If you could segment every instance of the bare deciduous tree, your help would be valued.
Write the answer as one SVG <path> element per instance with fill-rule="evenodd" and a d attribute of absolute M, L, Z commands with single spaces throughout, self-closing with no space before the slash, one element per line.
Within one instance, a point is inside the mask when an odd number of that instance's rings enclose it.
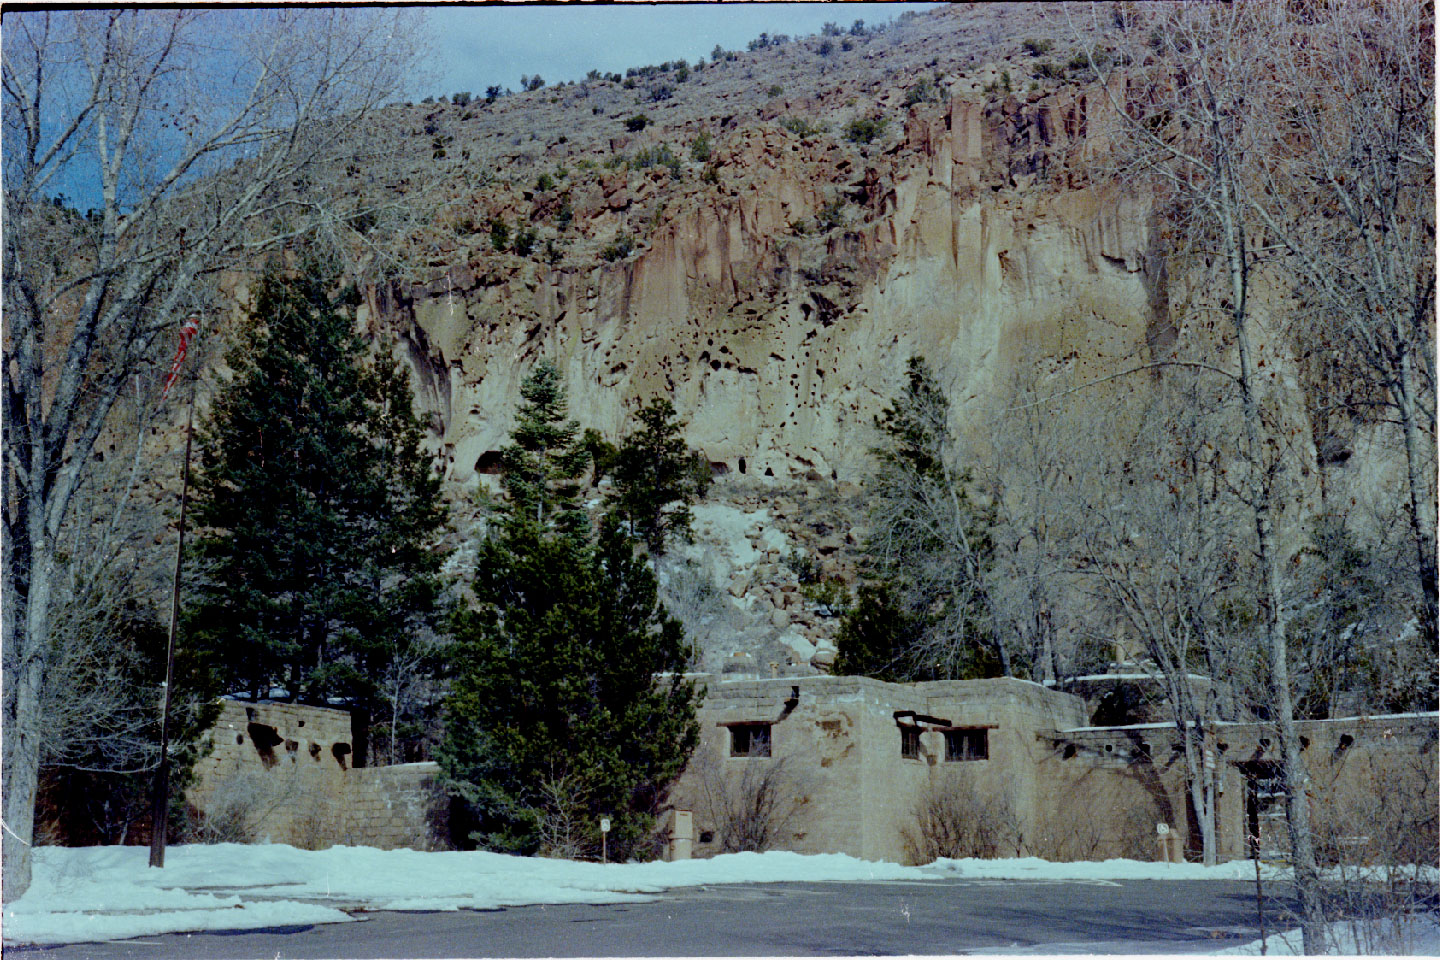
<path fill-rule="evenodd" d="M 1099 600 L 1143 647 L 1170 708 L 1183 749 L 1188 789 L 1199 822 L 1204 863 L 1216 863 L 1216 791 L 1213 722 L 1221 718 L 1215 690 L 1191 672 L 1203 668 L 1212 680 L 1225 669 L 1219 643 L 1224 607 L 1237 591 L 1246 566 L 1241 557 L 1243 521 L 1222 480 L 1231 455 L 1225 448 L 1224 408 L 1192 378 L 1176 389 L 1160 384 L 1138 418 L 1138 429 L 1130 436 L 1119 435 L 1098 484 L 1076 493 L 1081 530 L 1076 566 Z M 1096 431 L 1119 434 L 1113 427 Z"/>
<path fill-rule="evenodd" d="M 51 629 L 58 580 L 67 561 L 60 540 L 118 396 L 158 350 L 161 330 L 174 329 L 188 313 L 212 307 L 206 280 L 238 260 L 305 230 L 309 211 L 294 195 L 307 170 L 346 147 L 347 136 L 400 87 L 411 48 L 410 14 L 336 8 L 238 11 L 41 10 L 8 16 L 3 43 L 5 216 L 4 251 L 4 688 L 4 889 L 8 900 L 28 889 L 36 778 L 43 734 L 39 721 L 51 671 Z M 55 197 L 65 190 L 93 209 L 83 216 Z"/>
<path fill-rule="evenodd" d="M 1437 598 L 1435 491 L 1435 162 L 1434 13 L 1420 4 L 1346 4 L 1311 18 L 1276 4 L 1262 11 L 1270 55 L 1267 63 L 1285 97 L 1267 119 L 1279 127 L 1273 154 L 1253 165 L 1242 198 L 1268 244 L 1283 249 L 1282 267 L 1293 275 L 1304 311 L 1298 339 L 1317 354 L 1348 355 L 1359 361 L 1347 370 L 1375 386 L 1365 399 L 1382 410 L 1354 411 L 1371 420 L 1390 415 L 1402 436 L 1414 572 L 1422 600 L 1422 626 L 1432 648 L 1436 642 Z"/>
<path fill-rule="evenodd" d="M 714 827 L 722 852 L 763 852 L 780 843 L 806 801 L 807 783 L 787 766 L 785 759 L 757 753 L 744 759 L 740 770 L 728 769 L 725 761 L 710 753 L 698 759 L 698 797 L 702 821 Z"/>
<path fill-rule="evenodd" d="M 969 498 L 973 477 L 951 432 L 949 402 L 923 358 L 910 358 L 905 388 L 876 421 L 883 444 L 871 450 L 878 462 L 873 481 L 867 485 L 873 531 L 866 548 L 879 575 L 894 582 L 905 610 L 923 617 L 925 626 L 906 656 L 913 675 L 953 678 L 967 675 L 979 653 L 994 653 L 1004 676 L 1014 675 L 1007 647 L 991 636 L 983 576 L 990 559 L 989 511 Z"/>
<path fill-rule="evenodd" d="M 1096 653 L 1084 636 L 1088 602 L 1077 587 L 1071 561 L 1081 529 L 1074 492 L 1095 487 L 1097 434 L 1089 409 L 1072 404 L 1048 404 L 1045 398 L 1073 386 L 1065 370 L 1042 371 L 1053 363 L 1028 355 L 1022 358 L 1005 395 L 999 398 L 986 432 L 990 447 L 980 462 L 981 486 L 988 490 L 996 509 L 993 565 L 986 576 L 986 587 L 999 641 L 1012 645 L 1011 660 L 1031 664 L 1031 679 L 1050 684 L 1084 667 Z"/>
<path fill-rule="evenodd" d="M 1249 517 L 1257 561 L 1258 607 L 1274 693 L 1275 719 L 1283 756 L 1288 822 L 1307 953 L 1319 949 L 1323 918 L 1309 801 L 1310 784 L 1295 722 L 1287 635 L 1290 610 L 1283 586 L 1275 482 L 1285 464 L 1290 438 L 1265 412 L 1266 398 L 1284 387 L 1273 356 L 1267 357 L 1258 338 L 1266 331 L 1251 299 L 1263 283 L 1284 284 L 1253 202 L 1260 169 L 1279 151 L 1288 96 L 1275 82 L 1272 48 L 1287 39 L 1276 34 L 1279 4 L 1218 5 L 1187 3 L 1142 11 L 1141 20 L 1122 33 L 1124 73 L 1106 71 L 1092 46 L 1090 60 L 1103 84 L 1113 120 L 1106 132 L 1115 147 L 1117 165 L 1134 184 L 1144 183 L 1156 191 L 1165 237 L 1176 252 L 1187 252 L 1193 268 L 1212 263 L 1215 273 L 1191 320 L 1200 326 L 1221 318 L 1226 348 L 1236 368 L 1226 375 L 1233 384 L 1240 429 L 1239 454 L 1230 469 L 1231 482 Z"/>

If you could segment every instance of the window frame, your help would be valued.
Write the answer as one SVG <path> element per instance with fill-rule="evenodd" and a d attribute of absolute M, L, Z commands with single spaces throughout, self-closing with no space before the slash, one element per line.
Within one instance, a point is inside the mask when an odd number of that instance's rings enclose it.
<path fill-rule="evenodd" d="M 917 724 L 897 723 L 900 732 L 901 738 L 901 758 L 917 760 L 921 759 L 921 739 L 924 729 Z"/>
<path fill-rule="evenodd" d="M 774 758 L 774 745 L 773 729 L 775 721 L 767 720 L 721 721 L 717 726 L 728 728 L 729 736 L 728 757 L 732 759 L 761 758 Z M 746 731 L 747 750 L 743 752 L 737 750 L 738 733 L 742 730 Z M 763 744 L 763 753 L 755 748 Z M 760 737 L 755 736 L 759 731 L 764 731 Z"/>
<path fill-rule="evenodd" d="M 995 724 L 952 725 L 940 730 L 944 737 L 944 762 L 950 763 L 987 761 L 990 757 L 989 744 L 989 731 L 997 728 Z M 977 753 L 969 748 L 978 739 L 981 750 Z M 954 749 L 958 744 L 967 744 L 965 749 Z"/>

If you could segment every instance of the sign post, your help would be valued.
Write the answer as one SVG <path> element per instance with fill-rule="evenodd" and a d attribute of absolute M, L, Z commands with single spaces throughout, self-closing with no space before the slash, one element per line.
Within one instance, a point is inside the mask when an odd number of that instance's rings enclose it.
<path fill-rule="evenodd" d="M 600 821 L 600 828 L 602 835 L 602 862 L 608 862 L 608 833 L 611 828 L 611 821 L 609 817 L 603 817 Z"/>

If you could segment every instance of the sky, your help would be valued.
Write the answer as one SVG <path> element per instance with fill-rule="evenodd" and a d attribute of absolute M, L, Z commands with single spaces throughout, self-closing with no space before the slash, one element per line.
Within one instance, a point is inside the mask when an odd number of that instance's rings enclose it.
<path fill-rule="evenodd" d="M 412 91 L 419 95 L 446 95 L 463 90 L 480 94 L 493 83 L 519 91 L 521 75 L 540 74 L 548 84 L 582 79 L 589 70 L 624 73 L 624 69 L 684 58 L 690 62 L 707 57 L 716 44 L 739 51 L 762 32 L 798 36 L 818 33 L 827 20 L 848 28 L 857 18 L 873 24 L 896 18 L 906 10 L 932 8 L 936 3 L 700 3 L 661 4 L 637 3 L 567 5 L 514 5 L 472 6 L 458 4 L 434 8 L 428 13 L 436 42 L 428 90 Z"/>

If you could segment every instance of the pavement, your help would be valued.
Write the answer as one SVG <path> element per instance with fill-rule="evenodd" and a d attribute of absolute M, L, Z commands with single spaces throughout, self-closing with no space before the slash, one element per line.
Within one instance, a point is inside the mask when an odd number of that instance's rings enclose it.
<path fill-rule="evenodd" d="M 1020 881 L 948 879 L 862 883 L 739 884 L 674 890 L 649 903 L 610 905 L 549 905 L 485 911 L 356 913 L 361 922 L 228 933 L 216 932 L 145 937 L 133 940 L 42 948 L 6 947 L 6 957 L 51 960 L 131 958 L 352 958 L 492 957 L 928 955 L 1042 953 L 1184 954 L 1210 952 L 1259 938 L 1253 886 L 1231 881 Z M 1266 922 L 1273 933 L 1284 905 L 1271 902 Z"/>

